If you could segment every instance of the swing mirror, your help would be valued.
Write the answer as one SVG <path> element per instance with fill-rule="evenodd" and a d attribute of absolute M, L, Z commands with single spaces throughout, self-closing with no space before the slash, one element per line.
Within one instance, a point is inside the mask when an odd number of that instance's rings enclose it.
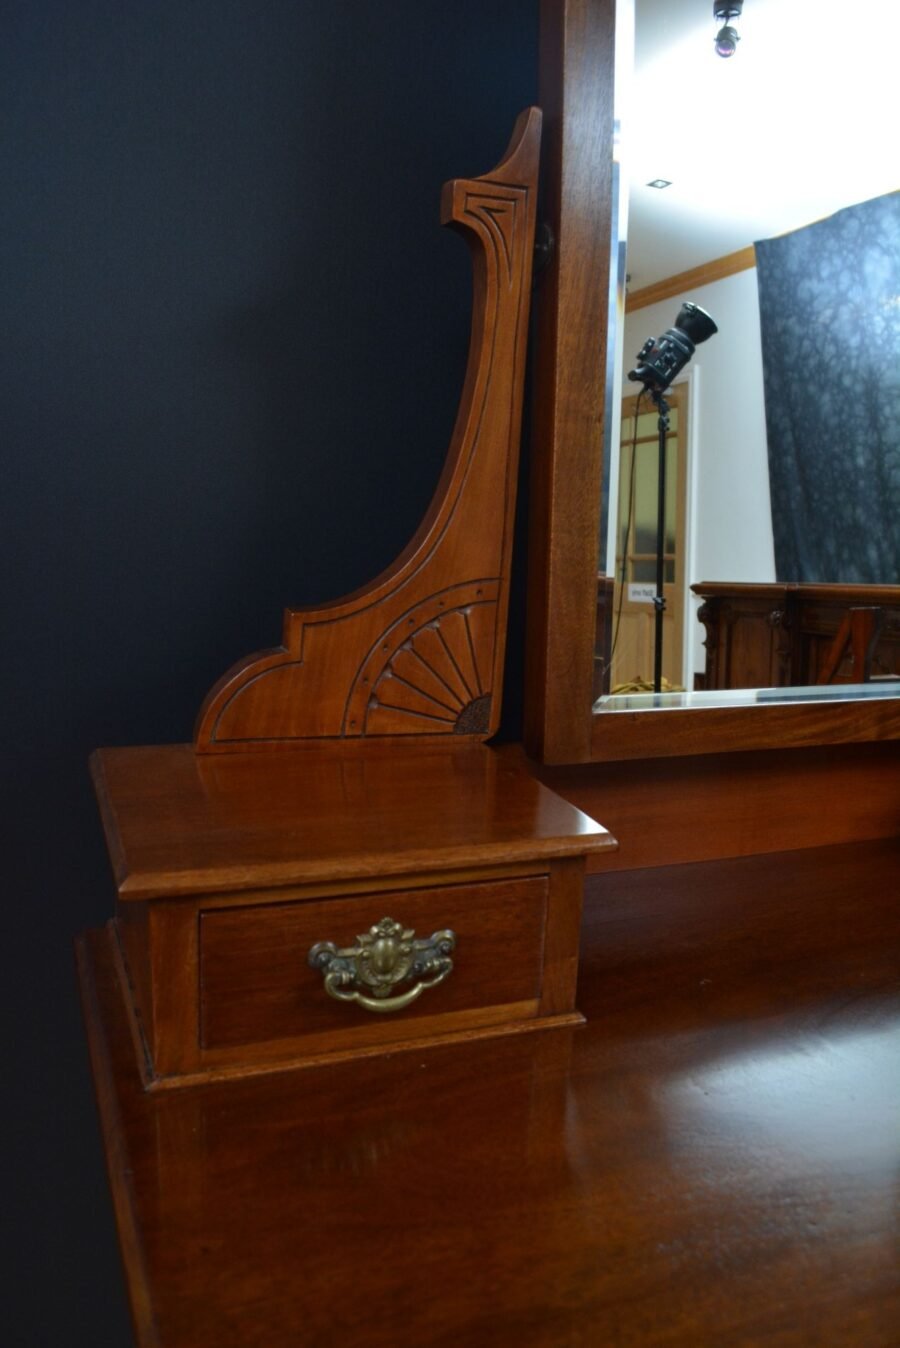
<path fill-rule="evenodd" d="M 879 127 L 891 123 L 892 40 L 877 43 L 838 0 L 819 0 L 815 24 L 797 34 L 792 7 L 770 0 L 748 0 L 739 24 L 741 43 L 727 62 L 715 55 L 711 6 L 641 0 L 542 0 L 541 100 L 551 129 L 545 161 L 558 258 L 539 292 L 530 548 L 531 581 L 525 739 L 531 753 L 550 764 L 900 738 L 900 604 L 896 500 L 887 526 L 875 524 L 874 508 L 897 491 L 898 440 L 888 440 L 882 486 L 864 469 L 854 535 L 843 535 L 820 495 L 827 455 L 853 477 L 857 458 L 849 432 L 891 423 L 886 385 L 900 368 L 900 282 L 862 322 L 878 326 L 883 345 L 877 368 L 864 374 L 850 361 L 829 375 L 821 359 L 823 346 L 857 341 L 845 320 L 860 300 L 847 237 L 838 249 L 832 309 L 782 356 L 783 379 L 824 402 L 833 421 L 806 462 L 791 452 L 812 515 L 837 537 L 840 560 L 893 556 L 884 570 L 778 568 L 773 518 L 781 529 L 796 501 L 769 464 L 755 241 L 772 240 L 874 198 L 897 204 L 893 167 L 878 145 Z M 684 299 L 708 310 L 720 331 L 698 349 L 668 393 L 672 404 L 667 473 L 665 582 L 669 692 L 645 692 L 651 668 L 658 440 L 655 409 L 633 406 L 638 386 L 625 378 L 644 342 L 671 327 Z M 866 272 L 884 271 L 891 245 Z"/>
<path fill-rule="evenodd" d="M 674 6 L 667 0 L 634 0 L 633 71 L 622 104 L 622 189 L 627 198 L 627 245 L 617 248 L 618 311 L 603 483 L 593 696 L 601 719 L 642 711 L 895 699 L 900 691 L 900 503 L 900 427 L 890 411 L 885 372 L 900 367 L 900 204 L 893 164 L 870 147 L 872 129 L 891 121 L 890 41 L 878 49 L 838 0 L 822 0 L 813 26 L 776 0 L 751 0 L 737 25 L 742 39 L 733 60 L 714 54 L 714 22 L 705 5 Z M 658 586 L 659 414 L 639 382 L 627 379 L 646 340 L 671 328 L 684 301 L 694 301 L 712 314 L 720 333 L 698 348 L 665 394 L 670 406 L 666 439 L 663 586 Z M 802 143 L 790 132 L 799 106 L 811 110 Z M 628 48 L 628 6 L 618 5 L 618 41 Z"/>

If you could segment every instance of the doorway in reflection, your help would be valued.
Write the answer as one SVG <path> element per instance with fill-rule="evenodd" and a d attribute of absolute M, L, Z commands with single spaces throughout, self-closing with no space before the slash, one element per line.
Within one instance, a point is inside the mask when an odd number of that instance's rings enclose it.
<path fill-rule="evenodd" d="M 611 665 L 611 692 L 637 692 L 653 686 L 655 650 L 655 620 L 658 477 L 658 412 L 643 390 L 622 400 Z M 666 446 L 666 515 L 664 549 L 664 611 L 662 637 L 662 687 L 667 690 L 682 689 L 684 618 L 687 601 L 684 549 L 686 500 L 686 456 L 682 447 L 681 427 L 687 427 L 687 382 L 670 386 L 665 396 L 670 410 Z"/>

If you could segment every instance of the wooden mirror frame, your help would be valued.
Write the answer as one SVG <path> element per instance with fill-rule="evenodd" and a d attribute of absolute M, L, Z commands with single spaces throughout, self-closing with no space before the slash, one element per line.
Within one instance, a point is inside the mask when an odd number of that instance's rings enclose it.
<path fill-rule="evenodd" d="M 524 740 L 529 755 L 545 764 L 569 764 L 900 739 L 900 699 L 767 704 L 762 706 L 593 714 L 592 682 L 599 556 L 599 523 L 607 348 L 613 188 L 613 106 L 616 0 L 541 0 L 540 101 L 545 117 L 543 214 L 553 232 L 557 249 L 537 295 L 538 352 L 533 381 L 531 515 L 529 541 L 529 593 Z"/>

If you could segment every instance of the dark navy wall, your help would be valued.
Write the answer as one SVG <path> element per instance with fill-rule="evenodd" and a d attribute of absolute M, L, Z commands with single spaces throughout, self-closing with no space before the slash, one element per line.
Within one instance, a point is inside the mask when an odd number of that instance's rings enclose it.
<path fill-rule="evenodd" d="M 21 1266 L 6 1277 L 8 1343 L 124 1346 L 129 1340 L 70 955 L 72 934 L 107 918 L 113 895 L 85 766 L 89 750 L 99 744 L 183 741 L 205 690 L 236 657 L 278 640 L 282 606 L 324 600 L 365 582 L 400 551 L 428 504 L 448 442 L 463 374 L 470 314 L 469 256 L 461 239 L 439 228 L 439 188 L 447 177 L 485 173 L 503 151 L 517 112 L 537 98 L 537 0 L 337 0 L 105 0 L 32 0 L 3 4 L 0 49 L 0 381 L 3 821 L 12 873 L 5 890 L 6 1085 L 23 1149 L 4 1198 L 6 1225 L 16 1230 Z"/>

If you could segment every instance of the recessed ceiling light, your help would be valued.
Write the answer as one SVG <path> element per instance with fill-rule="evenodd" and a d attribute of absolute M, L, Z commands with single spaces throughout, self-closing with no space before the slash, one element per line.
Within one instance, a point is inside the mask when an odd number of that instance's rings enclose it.
<path fill-rule="evenodd" d="M 671 181 L 660 178 L 657 178 L 647 183 L 647 186 L 657 189 L 663 189 L 671 185 Z"/>

